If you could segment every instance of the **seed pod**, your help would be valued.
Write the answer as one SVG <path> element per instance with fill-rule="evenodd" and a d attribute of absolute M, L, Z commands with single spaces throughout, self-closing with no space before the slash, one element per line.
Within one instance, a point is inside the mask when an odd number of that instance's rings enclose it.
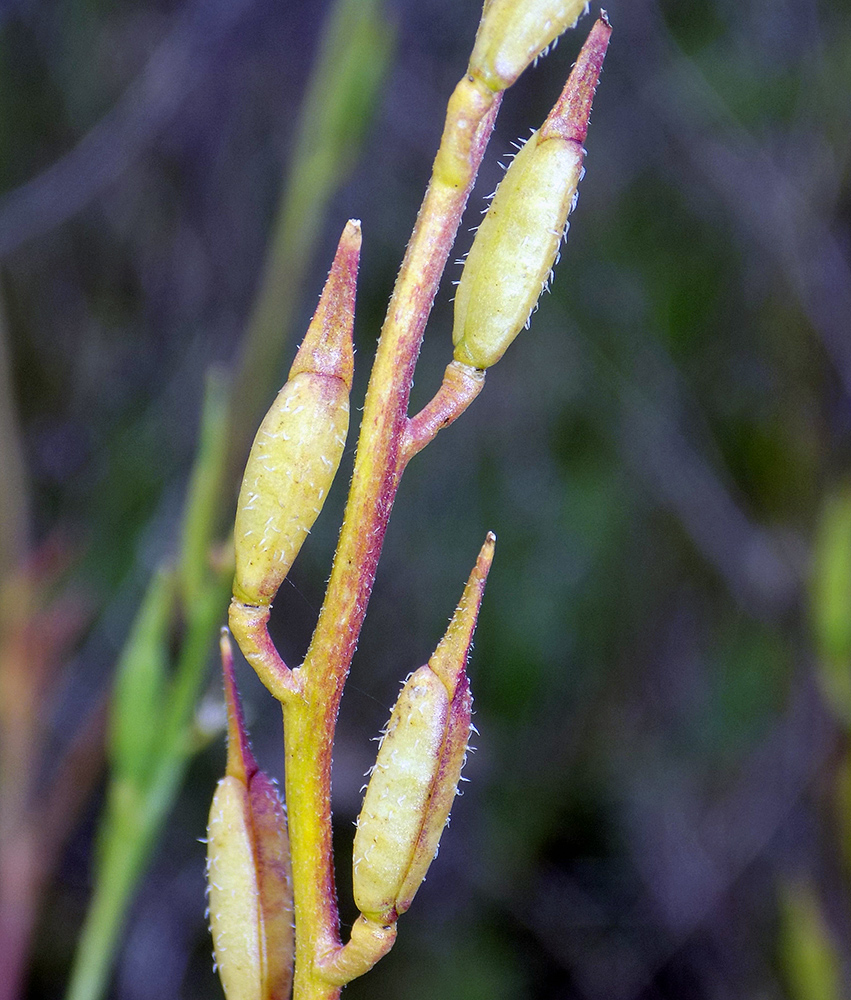
<path fill-rule="evenodd" d="M 407 910 L 424 879 L 432 861 L 436 856 L 441 834 L 447 823 L 457 790 L 465 761 L 471 728 L 472 700 L 468 678 L 462 675 L 453 698 L 449 705 L 444 740 L 425 815 L 406 874 L 398 891 L 395 906 L 396 911 L 401 914 Z"/>
<path fill-rule="evenodd" d="M 470 72 L 485 81 L 492 90 L 504 90 L 513 83 L 532 61 L 540 55 L 567 28 L 574 26 L 580 16 L 589 9 L 587 0 L 490 0 L 485 6 L 470 61 Z"/>
<path fill-rule="evenodd" d="M 560 99 L 539 132 L 533 134 L 513 160 L 497 190 L 468 255 L 456 294 L 453 334 L 455 360 L 483 370 L 497 361 L 527 322 L 549 278 L 583 170 L 584 143 L 593 95 L 611 30 L 606 20 L 598 20 L 579 56 Z"/>
<path fill-rule="evenodd" d="M 212 803 L 208 827 L 208 874 L 210 919 L 217 967 L 227 1000 L 288 1000 L 291 986 L 294 943 L 292 896 L 286 814 L 272 782 L 258 768 L 249 748 L 234 680 L 230 645 L 225 634 L 221 640 L 229 727 L 227 775 L 219 782 Z"/>
<path fill-rule="evenodd" d="M 454 799 L 466 753 L 472 706 L 465 666 L 496 538 L 489 534 L 446 635 L 428 665 L 419 668 L 406 680 L 387 726 L 359 816 L 354 843 L 353 883 L 355 903 L 367 919 L 387 923 L 408 909 L 435 854 Z"/>
<path fill-rule="evenodd" d="M 318 306 L 290 372 L 290 376 L 260 426 L 250 453 L 238 499 L 235 527 L 236 570 L 233 595 L 246 605 L 269 606 L 323 505 L 341 459 L 348 428 L 353 361 L 352 339 L 356 274 L 361 238 L 359 221 L 350 221 L 346 226 Z"/>

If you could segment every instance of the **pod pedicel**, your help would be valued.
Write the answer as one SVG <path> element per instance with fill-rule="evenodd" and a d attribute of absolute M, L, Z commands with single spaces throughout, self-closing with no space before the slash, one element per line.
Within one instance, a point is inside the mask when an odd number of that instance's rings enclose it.
<path fill-rule="evenodd" d="M 584 145 L 593 96 L 612 29 L 604 15 L 595 25 L 581 51 L 560 98 L 541 129 L 532 135 L 510 164 L 480 226 L 466 260 L 456 294 L 453 331 L 454 359 L 479 369 L 486 369 L 496 362 L 527 323 L 551 273 L 583 171 Z"/>
<path fill-rule="evenodd" d="M 284 385 L 261 424 L 251 449 L 238 498 L 235 526 L 235 565 L 234 599 L 249 606 L 267 607 L 272 601 L 321 510 L 342 457 L 349 421 L 349 399 L 353 368 L 352 340 L 356 275 L 361 241 L 360 223 L 351 219 L 345 228 L 316 311 Z"/>

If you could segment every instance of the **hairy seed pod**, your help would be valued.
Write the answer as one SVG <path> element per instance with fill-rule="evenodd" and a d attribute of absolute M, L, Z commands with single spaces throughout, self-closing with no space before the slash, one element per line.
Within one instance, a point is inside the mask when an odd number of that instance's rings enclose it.
<path fill-rule="evenodd" d="M 557 105 L 540 130 L 534 133 L 514 158 L 496 192 L 467 257 L 455 299 L 453 336 L 455 360 L 483 370 L 496 362 L 527 323 L 548 280 L 583 171 L 584 143 L 592 99 L 610 32 L 609 22 L 600 20 L 592 30 Z"/>
<path fill-rule="evenodd" d="M 226 1000 L 288 1000 L 291 986 L 294 943 L 292 894 L 286 814 L 273 783 L 258 768 L 248 745 L 234 681 L 230 645 L 225 635 L 222 642 L 229 735 L 227 774 L 218 784 L 211 807 L 208 826 L 208 877 L 210 922 L 217 965 Z"/>
<path fill-rule="evenodd" d="M 349 417 L 348 390 L 340 379 L 330 380 L 312 373 L 301 373 L 286 383 L 261 424 L 252 447 L 239 496 L 235 523 L 236 567 L 234 593 L 243 603 L 263 605 L 271 602 L 288 572 L 319 512 L 337 471 L 345 443 Z"/>
<path fill-rule="evenodd" d="M 512 84 L 528 66 L 535 59 L 568 28 L 573 26 L 589 6 L 587 0 L 490 0 L 485 6 L 470 61 L 470 73 L 480 78 L 493 90 L 503 90 Z"/>
<path fill-rule="evenodd" d="M 383 737 L 358 821 L 354 842 L 353 878 L 355 903 L 367 919 L 387 923 L 408 909 L 434 857 L 453 802 L 464 762 L 471 724 L 472 703 L 465 668 L 496 537 L 489 534 L 444 637 L 428 664 L 415 671 L 404 684 Z"/>
<path fill-rule="evenodd" d="M 471 728 L 472 699 L 467 678 L 465 674 L 460 680 L 449 708 L 444 740 L 425 815 L 406 874 L 398 891 L 395 906 L 396 912 L 400 914 L 407 910 L 424 879 L 431 864 L 437 853 L 440 837 L 447 823 L 458 787 L 466 757 Z"/>
<path fill-rule="evenodd" d="M 210 919 L 217 967 L 226 997 L 230 1000 L 262 997 L 261 968 L 261 932 L 257 906 L 258 892 L 247 790 L 236 778 L 226 777 L 219 782 L 212 803 L 208 825 L 208 874 Z"/>
<path fill-rule="evenodd" d="M 290 372 L 290 376 L 260 426 L 250 452 L 238 500 L 234 534 L 236 563 L 234 596 L 241 603 L 260 606 L 269 606 L 290 568 L 325 501 L 343 453 L 349 420 L 349 397 L 352 375 L 352 336 L 356 271 L 361 238 L 359 222 L 348 222 L 317 309 Z"/>
<path fill-rule="evenodd" d="M 459 749 L 447 744 L 450 703 L 445 686 L 427 665 L 412 674 L 402 689 L 388 724 L 365 796 L 354 841 L 354 896 L 357 907 L 366 917 L 378 920 L 394 910 L 399 913 L 408 907 L 399 905 L 401 895 L 409 903 L 425 874 L 448 814 L 435 815 L 428 810 L 438 776 L 450 784 L 452 797 L 458 782 L 469 730 L 469 716 L 466 730 L 456 725 Z M 412 870 L 412 862 L 422 836 L 433 844 L 421 872 Z"/>
<path fill-rule="evenodd" d="M 467 258 L 455 298 L 453 338 L 455 359 L 483 370 L 496 363 L 526 324 L 546 283 L 555 258 L 582 169 L 582 151 L 578 144 L 554 139 L 541 143 L 539 133 L 534 133 L 513 160 L 492 201 Z"/>

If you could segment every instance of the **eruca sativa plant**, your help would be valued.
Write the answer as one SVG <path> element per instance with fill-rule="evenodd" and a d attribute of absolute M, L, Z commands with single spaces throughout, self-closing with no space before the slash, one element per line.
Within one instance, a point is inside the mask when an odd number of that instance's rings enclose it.
<path fill-rule="evenodd" d="M 604 11 L 593 27 L 554 109 L 513 159 L 487 211 L 466 260 L 455 301 L 454 356 L 433 399 L 416 415 L 408 417 L 409 392 L 426 322 L 505 89 L 582 14 L 585 0 L 486 0 L 468 68 L 449 100 L 445 126 L 429 185 L 390 301 L 366 395 L 351 487 L 326 595 L 305 660 L 293 670 L 284 663 L 266 631 L 271 605 L 325 501 L 346 442 L 353 366 L 352 332 L 361 232 L 359 221 L 347 222 L 317 309 L 285 383 L 256 434 L 240 491 L 235 522 L 235 574 L 229 628 L 259 678 L 283 707 L 286 812 L 272 783 L 257 767 L 248 745 L 234 680 L 230 644 L 226 631 L 222 643 L 229 739 L 227 769 L 214 797 L 208 832 L 209 905 L 216 960 L 227 1000 L 297 1000 L 329 1000 L 386 954 L 395 942 L 398 918 L 411 904 L 437 849 L 457 789 L 471 727 L 471 698 L 466 666 L 496 539 L 488 533 L 446 633 L 429 660 L 406 679 L 387 725 L 357 823 L 353 864 L 354 899 L 360 914 L 345 944 L 341 939 L 332 861 L 330 784 L 332 747 L 339 704 L 368 602 L 393 501 L 407 462 L 465 410 L 483 388 L 485 374 L 525 326 L 550 275 L 578 190 L 591 105 L 611 31 Z"/>

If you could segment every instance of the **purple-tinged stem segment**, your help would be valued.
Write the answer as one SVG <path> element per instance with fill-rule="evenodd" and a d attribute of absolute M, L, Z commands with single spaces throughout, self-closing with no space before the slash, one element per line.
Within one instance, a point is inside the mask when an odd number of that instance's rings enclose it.
<path fill-rule="evenodd" d="M 443 429 L 455 421 L 478 395 L 484 386 L 485 373 L 458 361 L 453 361 L 447 366 L 440 388 L 430 402 L 417 414 L 407 421 L 399 452 L 399 476 L 412 457 L 424 448 Z"/>
<path fill-rule="evenodd" d="M 222 629 L 220 640 L 220 652 L 222 664 L 224 692 L 227 721 L 227 752 L 226 775 L 237 779 L 247 786 L 259 768 L 251 750 L 245 725 L 243 710 L 235 680 L 233 654 L 231 643 L 226 629 Z"/>

